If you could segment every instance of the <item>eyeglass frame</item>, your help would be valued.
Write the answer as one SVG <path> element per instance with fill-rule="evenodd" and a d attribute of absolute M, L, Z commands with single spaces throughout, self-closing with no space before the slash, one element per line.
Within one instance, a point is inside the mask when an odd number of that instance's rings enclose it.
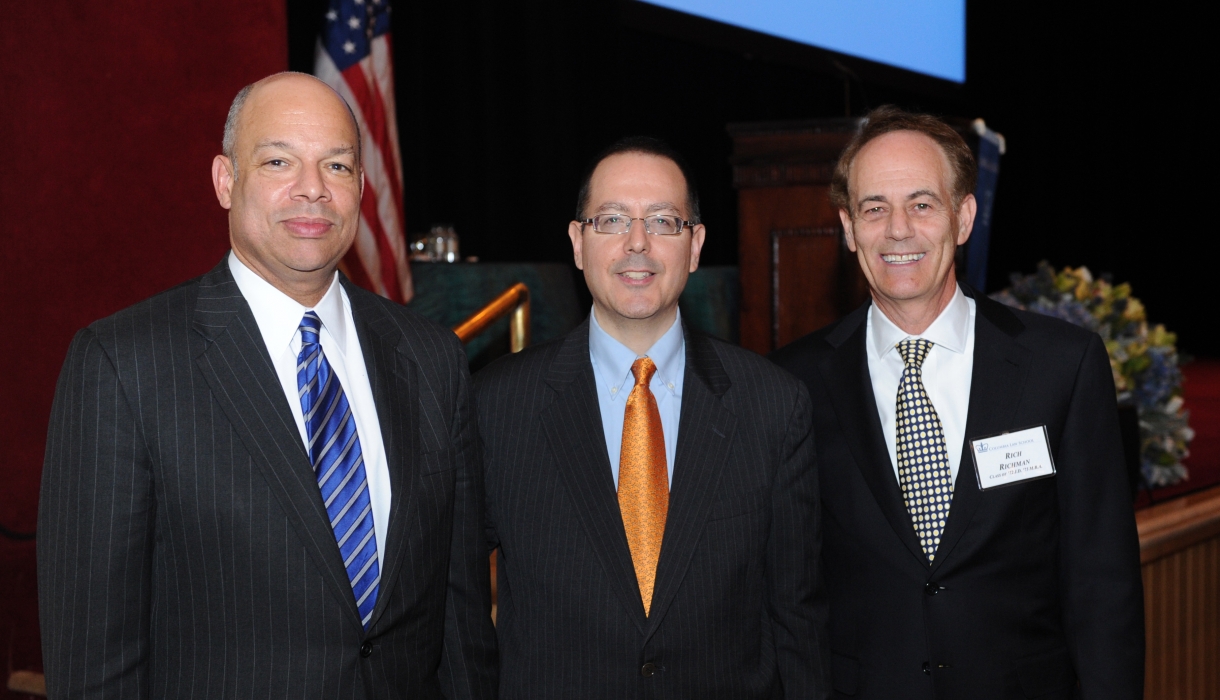
<path fill-rule="evenodd" d="M 683 219 L 678 215 L 657 214 L 651 215 L 656 217 L 663 216 L 672 216 L 678 220 L 678 228 L 673 234 L 661 234 L 652 232 L 648 226 L 647 217 L 629 217 L 623 214 L 606 213 L 608 214 L 599 214 L 589 218 L 577 221 L 582 225 L 593 225 L 595 233 L 602 235 L 622 235 L 629 234 L 631 230 L 631 222 L 638 220 L 642 221 L 645 228 L 646 233 L 650 235 L 667 237 L 680 235 L 686 227 L 693 229 L 701 222 Z M 629 222 L 626 230 L 618 233 L 604 232 L 598 230 L 594 220 L 602 216 L 618 216 L 627 218 Z"/>

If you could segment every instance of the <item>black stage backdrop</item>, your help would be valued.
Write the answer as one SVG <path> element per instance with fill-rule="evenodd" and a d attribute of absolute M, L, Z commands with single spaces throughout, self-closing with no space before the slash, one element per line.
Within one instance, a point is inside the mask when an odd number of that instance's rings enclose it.
<path fill-rule="evenodd" d="M 1216 86 L 1215 59 L 1203 57 L 1204 24 L 1187 9 L 1166 2 L 1130 15 L 1112 7 L 1098 14 L 1058 4 L 968 2 L 968 82 L 964 88 L 933 94 L 865 81 L 852 83 L 846 96 L 841 76 L 774 62 L 627 23 L 616 0 L 523 2 L 395 0 L 393 32 L 408 231 L 412 235 L 442 221 L 456 225 L 464 252 L 492 261 L 571 260 L 565 225 L 572 216 L 578 177 L 592 155 L 619 136 L 643 132 L 667 139 L 690 157 L 701 192 L 709 235 L 703 259 L 707 265 L 736 263 L 736 196 L 732 187 L 726 122 L 844 116 L 887 102 L 946 115 L 983 119 L 1007 137 L 993 220 L 989 292 L 1006 285 L 1010 271 L 1031 271 L 1040 259 L 1112 273 L 1115 281 L 1130 281 L 1155 320 L 1178 332 L 1182 349 L 1197 356 L 1216 356 L 1214 264 L 1203 251 L 1216 235 L 1214 127 L 1202 105 Z M 290 67 L 310 72 L 323 2 L 289 1 Z"/>

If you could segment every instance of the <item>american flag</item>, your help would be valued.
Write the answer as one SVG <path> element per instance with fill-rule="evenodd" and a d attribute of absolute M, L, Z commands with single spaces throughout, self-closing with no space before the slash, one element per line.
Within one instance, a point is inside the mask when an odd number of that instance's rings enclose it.
<path fill-rule="evenodd" d="M 365 186 L 361 207 L 361 220 L 355 243 L 344 258 L 343 269 L 356 284 L 403 304 L 413 297 L 412 277 L 407 263 L 403 203 L 402 170 L 396 121 L 390 33 L 390 0 L 330 0 L 316 53 L 315 75 L 336 89 L 351 106 L 361 130 Z"/>

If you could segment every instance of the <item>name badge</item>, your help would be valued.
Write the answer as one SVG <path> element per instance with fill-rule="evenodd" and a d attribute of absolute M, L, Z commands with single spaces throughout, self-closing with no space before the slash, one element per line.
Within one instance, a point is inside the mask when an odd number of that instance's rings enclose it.
<path fill-rule="evenodd" d="M 986 490 L 1016 483 L 1055 476 L 1055 470 L 1045 425 L 971 440 L 971 453 L 980 490 Z"/>

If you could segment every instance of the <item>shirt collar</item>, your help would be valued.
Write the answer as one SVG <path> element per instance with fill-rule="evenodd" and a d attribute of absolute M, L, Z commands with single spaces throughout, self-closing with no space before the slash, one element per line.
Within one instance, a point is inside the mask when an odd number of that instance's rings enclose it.
<path fill-rule="evenodd" d="M 892 322 L 875 304 L 869 307 L 869 328 L 874 351 L 877 357 L 883 357 L 889 352 L 896 349 L 898 343 L 908 338 L 923 338 L 954 353 L 964 353 L 966 348 L 970 321 L 970 304 L 959 286 L 955 286 L 955 292 L 949 303 L 924 333 L 917 335 L 908 334 Z"/>
<path fill-rule="evenodd" d="M 636 354 L 604 330 L 597 322 L 595 312 L 590 313 L 590 355 L 593 362 L 600 370 L 610 385 L 601 387 L 601 391 L 608 391 L 612 400 L 621 396 L 625 400 L 635 382 L 630 368 L 637 358 Z M 679 310 L 673 324 L 643 355 L 652 359 L 657 368 L 653 384 L 658 379 L 671 395 L 680 398 L 682 385 L 681 374 L 684 370 L 684 338 Z"/>
<path fill-rule="evenodd" d="M 292 348 L 304 313 L 309 309 L 288 296 L 251 270 L 231 251 L 228 257 L 229 266 L 237 286 L 249 305 L 268 348 Z M 341 286 L 336 272 L 331 284 L 324 296 L 313 309 L 318 315 L 325 330 L 336 340 L 339 352 L 343 354 L 346 348 L 347 327 Z"/>

